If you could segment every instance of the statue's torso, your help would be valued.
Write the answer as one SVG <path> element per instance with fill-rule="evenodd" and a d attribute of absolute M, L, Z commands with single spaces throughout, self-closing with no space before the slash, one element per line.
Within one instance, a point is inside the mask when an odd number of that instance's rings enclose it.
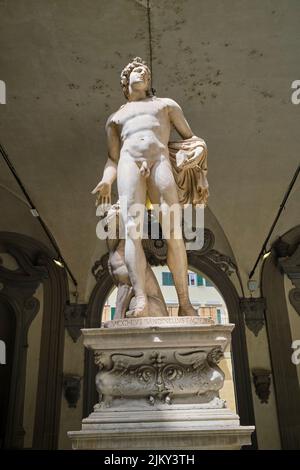
<path fill-rule="evenodd" d="M 168 156 L 168 144 L 170 133 L 170 123 L 167 103 L 162 99 L 153 97 L 146 100 L 140 101 L 129 102 L 118 110 L 113 117 L 113 122 L 117 127 L 120 135 L 121 145 L 120 158 L 124 155 L 129 155 L 137 160 L 154 160 L 159 158 L 163 155 Z"/>

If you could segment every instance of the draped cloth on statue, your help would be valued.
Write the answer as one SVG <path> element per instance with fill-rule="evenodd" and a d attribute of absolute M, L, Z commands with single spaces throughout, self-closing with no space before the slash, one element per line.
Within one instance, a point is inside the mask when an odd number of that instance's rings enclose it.
<path fill-rule="evenodd" d="M 181 205 L 188 204 L 204 204 L 206 207 L 209 194 L 207 175 L 207 146 L 203 139 L 194 137 L 189 139 L 171 142 L 168 145 L 171 165 L 178 190 L 179 201 Z"/>

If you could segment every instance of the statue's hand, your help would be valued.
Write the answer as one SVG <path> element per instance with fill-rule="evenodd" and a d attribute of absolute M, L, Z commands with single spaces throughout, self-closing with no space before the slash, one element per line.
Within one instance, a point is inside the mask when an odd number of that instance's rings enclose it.
<path fill-rule="evenodd" d="M 106 182 L 100 181 L 97 186 L 93 189 L 92 194 L 96 194 L 97 196 L 96 202 L 96 206 L 100 205 L 104 206 L 112 204 L 111 203 L 111 184 L 110 184 Z"/>

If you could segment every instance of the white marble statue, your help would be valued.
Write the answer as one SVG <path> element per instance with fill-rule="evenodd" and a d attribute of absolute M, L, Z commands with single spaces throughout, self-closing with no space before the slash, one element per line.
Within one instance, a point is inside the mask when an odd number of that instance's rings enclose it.
<path fill-rule="evenodd" d="M 189 301 L 187 278 L 187 257 L 183 238 L 175 236 L 177 216 L 169 221 L 169 208 L 177 204 L 177 210 L 181 214 L 181 205 L 188 203 L 197 204 L 206 203 L 208 195 L 208 186 L 206 176 L 207 169 L 206 162 L 207 155 L 205 142 L 194 135 L 179 105 L 172 99 L 153 96 L 151 92 L 151 76 L 149 68 L 140 58 L 136 58 L 124 68 L 121 74 L 121 83 L 127 103 L 109 117 L 106 126 L 108 149 L 108 158 L 102 178 L 92 193 L 97 195 L 99 204 L 111 204 L 111 184 L 117 179 L 119 197 L 127 198 L 127 208 L 121 208 L 121 216 L 126 232 L 124 255 L 126 265 L 135 296 L 135 304 L 133 316 L 138 317 L 149 316 L 149 306 L 146 287 L 147 265 L 140 237 L 136 237 L 137 218 L 131 209 L 136 202 L 145 206 L 147 195 L 152 204 L 159 204 L 164 229 L 169 236 L 164 233 L 168 247 L 167 264 L 172 273 L 179 303 L 179 316 L 193 316 L 197 314 Z M 170 132 L 173 125 L 183 140 L 169 143 Z"/>

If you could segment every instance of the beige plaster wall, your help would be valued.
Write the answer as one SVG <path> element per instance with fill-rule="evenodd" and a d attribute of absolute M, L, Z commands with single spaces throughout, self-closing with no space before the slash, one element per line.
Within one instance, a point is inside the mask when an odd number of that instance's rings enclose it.
<path fill-rule="evenodd" d="M 261 368 L 271 370 L 270 356 L 268 346 L 268 342 L 265 325 L 259 332 L 257 338 L 246 326 L 246 337 L 248 352 L 248 356 L 250 372 L 255 419 L 258 444 L 259 449 L 280 449 L 281 447 L 278 421 L 273 380 L 272 378 L 269 400 L 267 404 L 261 402 L 256 394 L 251 371 L 256 368 Z"/>
<path fill-rule="evenodd" d="M 224 386 L 220 391 L 220 397 L 226 401 L 227 405 L 232 411 L 236 412 L 236 404 L 233 377 L 232 366 L 231 353 L 232 352 L 228 351 L 224 353 L 224 359 L 220 360 L 219 366 L 225 374 Z"/>

